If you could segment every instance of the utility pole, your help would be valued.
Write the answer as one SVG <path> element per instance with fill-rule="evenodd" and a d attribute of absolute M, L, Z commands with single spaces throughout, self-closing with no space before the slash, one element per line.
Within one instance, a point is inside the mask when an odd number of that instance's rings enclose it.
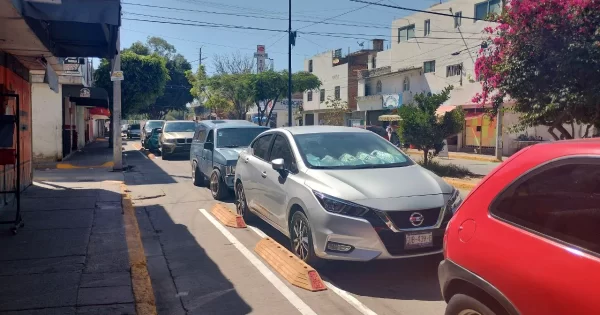
<path fill-rule="evenodd" d="M 496 142 L 495 151 L 496 159 L 500 161 L 502 161 L 502 157 L 503 145 L 502 139 L 503 113 L 502 108 L 499 108 L 496 117 L 497 126 L 496 127 Z"/>
<path fill-rule="evenodd" d="M 289 8 L 288 29 L 288 125 L 289 127 L 293 126 L 292 121 L 292 63 L 291 55 L 292 45 L 292 29 L 291 31 L 292 25 L 292 0 L 288 0 L 289 4 Z"/>
<path fill-rule="evenodd" d="M 122 160 L 122 148 L 121 125 L 121 81 L 116 79 L 113 83 L 113 111 L 112 115 L 113 125 L 112 129 L 113 143 L 113 171 L 119 171 L 123 169 Z M 120 48 L 120 29 L 119 27 L 116 45 L 116 54 L 114 57 L 113 70 L 112 68 L 113 73 L 116 71 L 121 71 Z"/>
<path fill-rule="evenodd" d="M 200 47 L 199 50 L 199 65 L 202 65 L 202 47 Z"/>

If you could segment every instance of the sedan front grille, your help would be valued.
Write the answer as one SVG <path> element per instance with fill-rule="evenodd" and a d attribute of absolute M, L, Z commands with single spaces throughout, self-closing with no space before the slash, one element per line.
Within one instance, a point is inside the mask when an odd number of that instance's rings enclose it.
<path fill-rule="evenodd" d="M 418 210 L 398 211 L 386 211 L 386 213 L 390 219 L 398 229 L 410 229 L 430 227 L 435 226 L 441 214 L 442 208 L 438 207 L 439 208 L 434 208 Z M 422 223 L 415 225 L 411 221 L 411 217 L 415 217 L 419 215 L 420 213 L 422 219 Z"/>
<path fill-rule="evenodd" d="M 176 139 L 177 143 L 184 144 L 185 143 L 185 139 L 177 139 L 177 141 Z"/>

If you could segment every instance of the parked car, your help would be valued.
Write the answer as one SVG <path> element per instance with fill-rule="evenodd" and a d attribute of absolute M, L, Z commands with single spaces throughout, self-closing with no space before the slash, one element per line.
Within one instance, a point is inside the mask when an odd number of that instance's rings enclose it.
<path fill-rule="evenodd" d="M 538 144 L 522 149 L 489 174 L 469 195 L 447 227 L 445 235 L 445 260 L 440 264 L 438 275 L 444 299 L 448 302 L 446 315 L 471 314 L 494 315 L 505 314 L 541 315 L 552 314 L 598 314 L 600 310 L 598 288 L 600 274 L 600 138 L 583 140 L 559 141 L 548 144 Z"/>
<path fill-rule="evenodd" d="M 150 135 L 152 131 L 156 128 L 162 128 L 164 123 L 164 120 L 150 120 L 146 121 L 143 128 L 142 127 L 141 136 L 141 141 L 142 145 L 146 145 L 145 144 L 146 137 Z"/>
<path fill-rule="evenodd" d="M 151 152 L 158 152 L 159 148 L 159 140 L 160 136 L 162 133 L 162 128 L 155 128 L 145 137 L 144 142 L 144 148 L 150 151 Z"/>
<path fill-rule="evenodd" d="M 190 152 L 190 160 L 192 168 L 192 176 L 195 185 L 200 186 L 204 185 L 206 178 L 210 178 L 210 185 L 209 187 L 214 198 L 218 200 L 225 198 L 233 188 L 234 178 L 239 153 L 246 148 L 255 137 L 270 128 L 263 126 L 259 126 L 250 122 L 242 120 L 207 120 L 199 123 L 199 126 L 192 143 L 192 148 Z"/>
<path fill-rule="evenodd" d="M 128 139 L 139 138 L 140 136 L 140 124 L 130 124 L 127 131 L 127 137 Z"/>
<path fill-rule="evenodd" d="M 196 122 L 192 121 L 166 121 L 162 128 L 162 132 L 159 137 L 159 147 L 161 154 L 163 160 L 167 160 L 172 156 L 178 154 L 184 155 L 189 154 L 193 136 L 196 129 Z"/>
<path fill-rule="evenodd" d="M 444 229 L 461 199 L 458 191 L 437 176 L 415 163 L 387 140 L 371 132 L 359 128 L 326 126 L 304 126 L 273 129 L 262 134 L 253 141 L 248 150 L 240 154 L 236 171 L 236 184 L 237 212 L 248 219 L 252 219 L 251 213 L 261 218 L 290 238 L 292 251 L 307 263 L 318 263 L 320 259 L 364 261 L 410 257 L 441 253 Z"/>

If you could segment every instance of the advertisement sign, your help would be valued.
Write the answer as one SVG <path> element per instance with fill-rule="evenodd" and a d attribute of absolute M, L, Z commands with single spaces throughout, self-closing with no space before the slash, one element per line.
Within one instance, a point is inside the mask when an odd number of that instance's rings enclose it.
<path fill-rule="evenodd" d="M 257 50 L 254 56 L 257 60 L 257 71 L 258 73 L 266 71 L 265 70 L 266 62 L 265 62 L 268 57 L 268 54 L 266 53 L 265 46 L 263 45 L 257 45 Z"/>
<path fill-rule="evenodd" d="M 389 108 L 387 109 L 400 107 L 402 104 L 402 94 L 393 94 L 389 95 L 384 95 L 383 98 L 384 102 L 383 103 L 383 108 Z"/>
<path fill-rule="evenodd" d="M 80 97 L 83 98 L 90 98 L 90 89 L 88 88 L 82 88 L 80 91 Z"/>
<path fill-rule="evenodd" d="M 124 80 L 124 76 L 123 71 L 113 71 L 111 75 L 111 81 L 122 81 Z"/>

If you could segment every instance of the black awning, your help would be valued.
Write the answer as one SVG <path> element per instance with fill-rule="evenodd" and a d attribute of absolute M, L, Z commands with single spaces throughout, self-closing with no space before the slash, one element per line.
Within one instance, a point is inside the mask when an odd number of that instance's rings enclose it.
<path fill-rule="evenodd" d="M 44 2 L 36 2 L 28 0 L 12 0 L 13 5 L 25 20 L 32 30 L 54 56 L 59 57 L 70 57 L 74 56 L 87 57 L 112 58 L 116 52 L 116 44 L 120 22 L 120 0 L 61 0 L 60 4 L 56 4 Z"/>
<path fill-rule="evenodd" d="M 98 107 L 109 108 L 109 99 L 107 91 L 105 89 L 96 87 L 87 87 L 72 85 L 63 85 L 63 97 L 69 97 L 69 101 L 76 103 L 77 106 Z"/>

